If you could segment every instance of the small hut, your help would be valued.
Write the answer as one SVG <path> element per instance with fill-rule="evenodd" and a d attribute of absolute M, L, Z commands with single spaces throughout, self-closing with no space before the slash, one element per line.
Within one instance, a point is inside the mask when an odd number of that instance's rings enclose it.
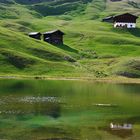
<path fill-rule="evenodd" d="M 63 44 L 63 37 L 64 33 L 62 31 L 58 30 L 55 30 L 51 31 L 43 33 L 43 37 L 44 41 L 45 41 L 51 44 L 55 45 L 59 45 Z"/>
<path fill-rule="evenodd" d="M 30 37 L 36 39 L 41 40 L 41 38 L 42 34 L 39 32 L 32 32 L 28 34 L 29 36 Z"/>

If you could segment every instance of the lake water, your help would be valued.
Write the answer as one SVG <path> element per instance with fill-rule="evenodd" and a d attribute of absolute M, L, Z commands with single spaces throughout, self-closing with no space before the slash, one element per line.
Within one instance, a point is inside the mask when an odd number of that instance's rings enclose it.
<path fill-rule="evenodd" d="M 2 80 L 1 78 L 0 83 L 0 140 L 113 140 L 120 140 L 124 139 L 129 140 L 140 140 L 140 84 L 119 84 L 101 83 L 97 83 L 90 81 L 63 81 L 51 80 L 47 81 L 39 80 Z M 110 123 L 117 125 L 132 124 L 132 129 L 128 130 L 122 129 L 112 130 L 110 127 Z"/>

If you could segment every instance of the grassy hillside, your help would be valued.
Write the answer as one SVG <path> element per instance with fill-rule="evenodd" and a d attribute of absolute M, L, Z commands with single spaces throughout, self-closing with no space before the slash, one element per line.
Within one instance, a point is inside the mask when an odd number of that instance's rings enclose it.
<path fill-rule="evenodd" d="M 2 61 L 0 61 L 1 65 L 0 64 L 1 73 L 14 74 L 22 73 L 25 74 L 34 74 L 38 75 L 46 73 L 53 73 L 58 74 L 62 72 L 61 71 L 65 73 L 74 71 L 75 67 L 75 66 L 70 63 L 75 62 L 76 62 L 74 58 L 59 49 L 40 41 L 35 40 L 15 32 L 4 28 L 0 28 L 1 31 L 0 36 L 1 40 L 0 45 L 1 46 L 0 51 L 1 54 L 0 57 Z"/>
<path fill-rule="evenodd" d="M 140 78 L 140 29 L 140 19 L 138 19 L 138 24 L 136 29 L 114 29 L 111 23 L 105 23 L 101 22 L 102 18 L 106 16 L 127 12 L 134 13 L 132 14 L 140 15 L 139 8 L 139 1 L 127 2 L 129 1 L 111 2 L 108 0 L 58 0 L 54 1 L 46 0 L 35 0 L 31 1 L 27 0 L 26 1 L 20 0 L 5 0 L 7 1 L 0 0 L 0 61 L 0 75 L 23 75 L 62 76 L 77 77 L 75 76 L 89 77 L 125 76 L 135 78 Z M 29 38 L 27 34 L 32 31 L 46 32 L 45 31 L 57 29 L 63 30 L 66 34 L 64 38 L 65 45 L 61 46 L 54 46 L 44 42 Z"/>

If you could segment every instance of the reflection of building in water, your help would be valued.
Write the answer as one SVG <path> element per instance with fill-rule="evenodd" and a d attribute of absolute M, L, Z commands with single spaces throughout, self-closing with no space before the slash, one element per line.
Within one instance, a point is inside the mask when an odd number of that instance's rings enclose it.
<path fill-rule="evenodd" d="M 110 123 L 110 128 L 106 130 L 110 133 L 110 134 L 115 135 L 122 138 L 127 138 L 132 136 L 133 134 L 133 128 L 132 124 L 126 124 L 128 123 L 120 124 L 116 124 Z"/>
<path fill-rule="evenodd" d="M 46 106 L 46 114 L 54 118 L 56 118 L 60 117 L 61 113 L 61 108 L 60 104 L 56 103 L 50 103 L 50 104 Z"/>
<path fill-rule="evenodd" d="M 32 106 L 34 106 L 34 110 L 33 112 L 37 115 L 47 115 L 53 118 L 57 118 L 61 116 L 61 109 L 60 100 L 59 100 L 55 97 L 34 97 L 34 101 L 32 98 Z"/>
<path fill-rule="evenodd" d="M 118 130 L 122 129 L 127 130 L 131 130 L 132 128 L 132 124 L 122 124 L 124 125 L 110 123 L 110 128 L 113 130 L 117 130 L 118 128 Z"/>

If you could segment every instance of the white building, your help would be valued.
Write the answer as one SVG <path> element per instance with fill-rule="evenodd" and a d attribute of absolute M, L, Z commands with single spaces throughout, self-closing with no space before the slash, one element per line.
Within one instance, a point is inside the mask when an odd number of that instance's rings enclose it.
<path fill-rule="evenodd" d="M 132 23 L 120 22 L 115 22 L 114 24 L 114 28 L 120 27 L 131 28 L 136 28 L 136 23 Z"/>

